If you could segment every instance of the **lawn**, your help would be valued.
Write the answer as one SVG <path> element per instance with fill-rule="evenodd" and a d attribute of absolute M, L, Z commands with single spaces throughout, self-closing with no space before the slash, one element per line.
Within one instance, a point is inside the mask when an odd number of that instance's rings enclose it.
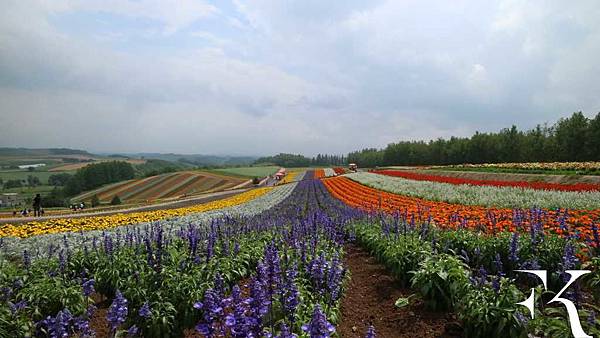
<path fill-rule="evenodd" d="M 272 174 L 276 172 L 281 167 L 275 166 L 258 166 L 256 167 L 240 167 L 234 168 L 214 169 L 213 172 L 218 173 L 251 178 L 256 177 L 265 177 Z"/>

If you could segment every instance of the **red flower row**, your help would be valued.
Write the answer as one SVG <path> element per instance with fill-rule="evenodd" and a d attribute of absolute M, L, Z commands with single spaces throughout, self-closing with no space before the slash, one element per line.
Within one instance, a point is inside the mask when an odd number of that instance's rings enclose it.
<path fill-rule="evenodd" d="M 578 192 L 583 191 L 600 191 L 600 185 L 584 183 L 568 184 L 563 184 L 540 182 L 512 181 L 486 180 L 480 180 L 434 175 L 422 174 L 408 171 L 388 170 L 375 170 L 374 173 L 390 176 L 399 177 L 414 180 L 447 183 L 457 185 L 465 184 L 481 186 L 512 187 L 516 187 L 543 190 L 572 191 Z"/>

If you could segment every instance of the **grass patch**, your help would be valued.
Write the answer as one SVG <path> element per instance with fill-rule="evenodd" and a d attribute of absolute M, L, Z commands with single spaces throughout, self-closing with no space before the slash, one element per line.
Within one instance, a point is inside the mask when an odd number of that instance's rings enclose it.
<path fill-rule="evenodd" d="M 255 167 L 243 167 L 233 168 L 215 169 L 209 170 L 218 174 L 222 174 L 240 177 L 246 178 L 261 177 L 265 177 L 272 174 L 276 172 L 281 167 L 275 166 L 259 166 Z"/>

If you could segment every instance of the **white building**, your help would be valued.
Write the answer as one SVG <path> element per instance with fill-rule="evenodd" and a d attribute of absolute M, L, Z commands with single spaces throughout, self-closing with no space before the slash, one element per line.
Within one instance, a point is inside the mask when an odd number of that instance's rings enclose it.
<path fill-rule="evenodd" d="M 46 166 L 46 164 L 44 163 L 40 163 L 36 164 L 20 165 L 17 167 L 20 169 L 36 168 Z"/>

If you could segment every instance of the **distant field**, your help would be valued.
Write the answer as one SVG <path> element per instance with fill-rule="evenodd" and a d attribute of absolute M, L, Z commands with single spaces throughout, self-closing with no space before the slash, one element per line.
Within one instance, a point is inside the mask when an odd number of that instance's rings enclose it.
<path fill-rule="evenodd" d="M 137 159 L 110 159 L 106 160 L 102 160 L 90 162 L 74 163 L 69 163 L 53 167 L 47 170 L 53 172 L 62 171 L 60 172 L 67 171 L 73 171 L 87 166 L 91 164 L 94 164 L 102 162 L 113 161 L 123 161 L 134 165 L 141 164 L 145 163 L 145 160 Z"/>
<path fill-rule="evenodd" d="M 278 166 L 265 166 L 261 167 L 243 167 L 235 168 L 215 169 L 211 171 L 215 172 L 219 172 L 232 175 L 252 178 L 255 177 L 265 177 L 274 173 L 281 167 Z"/>
<path fill-rule="evenodd" d="M 48 178 L 52 175 L 57 174 L 57 172 L 43 171 L 35 170 L 37 171 L 17 170 L 5 170 L 0 172 L 0 178 L 4 181 L 20 179 L 21 180 L 27 180 L 27 177 L 30 175 L 38 177 L 42 184 L 44 185 L 48 184 Z M 65 173 L 74 174 L 76 171 L 63 171 L 60 173 Z"/>
<path fill-rule="evenodd" d="M 91 199 L 93 195 L 97 195 L 101 202 L 109 202 L 114 196 L 118 196 L 122 201 L 131 202 L 173 198 L 176 198 L 181 196 L 223 190 L 232 188 L 245 182 L 246 180 L 232 177 L 212 174 L 211 173 L 191 171 L 181 171 L 120 182 L 108 185 L 98 189 L 85 193 L 74 198 L 75 201 L 86 201 Z"/>

